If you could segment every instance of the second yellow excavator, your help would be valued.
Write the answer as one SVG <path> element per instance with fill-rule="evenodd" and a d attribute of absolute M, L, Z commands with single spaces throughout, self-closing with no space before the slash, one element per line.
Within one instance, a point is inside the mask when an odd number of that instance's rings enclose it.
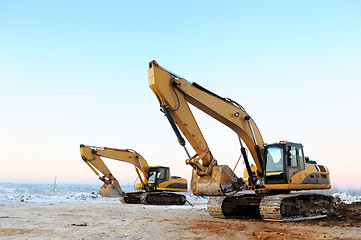
<path fill-rule="evenodd" d="M 170 171 L 169 167 L 155 166 L 151 167 L 143 157 L 135 151 L 130 149 L 120 149 L 105 147 L 86 146 L 82 144 L 80 147 L 81 156 L 84 161 L 94 172 L 104 184 L 99 191 L 100 195 L 104 197 L 119 197 L 121 202 L 135 204 L 139 203 L 151 205 L 184 205 L 186 202 L 186 197 L 181 194 L 171 193 L 174 192 L 187 192 L 187 181 L 186 179 L 170 175 Z M 141 182 L 136 184 L 135 189 L 140 191 L 127 193 L 123 192 L 118 182 L 100 157 L 104 157 L 121 161 L 133 164 L 140 181 Z M 98 171 L 99 171 L 103 174 L 101 177 Z"/>

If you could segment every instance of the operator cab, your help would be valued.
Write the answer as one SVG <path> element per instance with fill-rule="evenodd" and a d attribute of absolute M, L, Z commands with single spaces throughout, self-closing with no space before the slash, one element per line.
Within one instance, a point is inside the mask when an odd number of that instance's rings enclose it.
<path fill-rule="evenodd" d="M 265 147 L 265 158 L 264 168 L 265 184 L 286 184 L 291 177 L 296 173 L 300 171 L 305 169 L 305 160 L 303 152 L 303 148 L 301 144 L 282 141 L 281 142 L 269 145 Z"/>
<path fill-rule="evenodd" d="M 148 186 L 149 190 L 156 190 L 157 186 L 161 183 L 169 180 L 169 167 L 164 167 L 159 166 L 155 167 L 151 167 L 149 170 L 148 179 Z"/>

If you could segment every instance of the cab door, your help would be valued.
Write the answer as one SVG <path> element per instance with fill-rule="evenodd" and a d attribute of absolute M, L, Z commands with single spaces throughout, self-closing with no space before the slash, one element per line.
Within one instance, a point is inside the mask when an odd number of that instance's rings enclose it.
<path fill-rule="evenodd" d="M 163 181 L 168 181 L 169 179 L 169 168 L 165 167 L 160 167 L 157 169 L 156 182 L 156 186 L 158 187 L 160 183 L 165 182 Z"/>
<path fill-rule="evenodd" d="M 288 182 L 289 182 L 289 180 L 292 176 L 300 171 L 305 169 L 305 165 L 303 153 L 302 145 L 289 145 L 291 146 L 286 146 L 286 156 L 287 162 L 286 160 L 287 167 L 286 174 Z"/>

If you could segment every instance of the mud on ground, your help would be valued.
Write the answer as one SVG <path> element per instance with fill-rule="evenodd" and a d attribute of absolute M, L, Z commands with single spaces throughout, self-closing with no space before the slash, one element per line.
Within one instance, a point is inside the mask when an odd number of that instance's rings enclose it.
<path fill-rule="evenodd" d="M 347 204 L 342 202 L 338 202 L 333 209 L 332 208 L 326 219 L 316 220 L 311 221 L 310 223 L 312 224 L 316 224 L 322 226 L 327 226 L 331 227 L 335 226 L 344 227 L 356 227 L 361 228 L 361 202 L 351 203 L 353 204 Z M 307 224 L 310 222 L 306 221 L 305 223 Z M 360 240 L 361 238 L 361 231 L 360 233 Z"/>

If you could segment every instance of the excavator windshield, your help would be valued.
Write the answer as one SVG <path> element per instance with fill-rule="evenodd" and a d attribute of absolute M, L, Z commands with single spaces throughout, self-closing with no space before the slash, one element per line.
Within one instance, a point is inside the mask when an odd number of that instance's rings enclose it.
<path fill-rule="evenodd" d="M 266 148 L 265 152 L 266 158 L 265 178 L 265 182 L 268 184 L 275 183 L 282 183 L 284 180 L 284 151 L 283 147 L 279 146 L 274 146 Z"/>
<path fill-rule="evenodd" d="M 157 170 L 156 168 L 151 168 L 149 172 L 148 185 L 148 187 L 154 187 L 155 185 Z"/>
<path fill-rule="evenodd" d="M 273 172 L 278 172 L 282 171 L 283 173 L 283 148 L 275 147 L 271 147 L 267 149 L 266 154 L 267 161 L 266 166 L 266 173 Z"/>

